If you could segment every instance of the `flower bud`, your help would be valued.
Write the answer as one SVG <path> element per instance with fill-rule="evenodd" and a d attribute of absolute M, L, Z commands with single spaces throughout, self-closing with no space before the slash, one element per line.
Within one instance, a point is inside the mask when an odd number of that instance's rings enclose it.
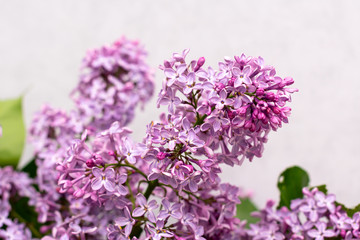
<path fill-rule="evenodd" d="M 258 88 L 256 91 L 256 95 L 259 96 L 263 96 L 265 91 L 264 90 L 263 88 Z"/>
<path fill-rule="evenodd" d="M 93 160 L 92 159 L 88 159 L 86 162 L 87 167 L 91 168 L 95 166 L 95 164 Z"/>
<path fill-rule="evenodd" d="M 198 60 L 196 65 L 194 69 L 194 72 L 198 71 L 204 64 L 205 62 L 205 58 L 204 57 L 200 57 Z"/>
<path fill-rule="evenodd" d="M 162 160 L 166 158 L 167 154 L 164 152 L 159 152 L 157 155 L 157 159 L 160 160 Z"/>

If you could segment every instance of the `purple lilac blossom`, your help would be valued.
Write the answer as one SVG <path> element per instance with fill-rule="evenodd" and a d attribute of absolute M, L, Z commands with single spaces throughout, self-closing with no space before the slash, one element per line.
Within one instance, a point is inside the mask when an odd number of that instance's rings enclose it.
<path fill-rule="evenodd" d="M 72 161 L 67 156 L 75 157 L 80 154 L 87 138 L 94 138 L 97 132 L 104 128 L 108 129 L 115 118 L 119 118 L 117 124 L 113 124 L 108 132 L 103 132 L 103 137 L 110 133 L 112 142 L 118 135 L 118 130 L 129 132 L 123 126 L 131 121 L 134 116 L 134 109 L 139 101 L 143 107 L 145 102 L 149 100 L 153 92 L 153 75 L 150 68 L 144 63 L 146 54 L 139 42 L 123 38 L 110 45 L 97 50 L 90 51 L 83 61 L 83 70 L 79 84 L 72 94 L 77 107 L 69 113 L 45 105 L 40 112 L 36 113 L 30 128 L 29 140 L 35 147 L 37 171 L 36 181 L 42 194 L 36 204 L 36 208 L 41 223 L 50 222 L 43 230 L 53 229 L 52 235 L 56 238 L 60 236 L 72 238 L 77 237 L 89 239 L 103 239 L 107 232 L 106 228 L 118 215 L 122 208 L 128 204 L 126 197 L 119 198 L 115 196 L 126 196 L 129 188 L 123 186 L 127 178 L 127 172 L 118 173 L 99 189 L 100 192 L 107 191 L 116 194 L 99 197 L 94 193 L 87 193 L 85 187 L 91 188 L 91 184 L 97 189 L 97 182 L 93 181 L 83 188 L 77 187 L 81 182 L 81 178 L 61 183 L 70 190 L 65 193 L 57 184 L 64 168 L 61 163 L 65 158 L 68 163 Z M 86 158 L 86 164 L 90 168 L 104 164 L 103 156 L 94 153 Z M 104 202 L 104 209 L 92 207 L 93 199 Z M 81 230 L 71 230 L 70 226 L 75 226 L 73 221 L 81 221 Z M 72 176 L 82 173 L 83 169 L 72 169 L 67 173 Z M 132 149 L 124 148 L 131 151 L 130 162 L 134 160 Z M 117 146 L 109 152 L 119 152 Z M 110 153 L 102 153 L 110 157 Z M 112 171 L 110 168 L 104 171 Z M 118 209 L 114 210 L 115 205 Z"/>
<path fill-rule="evenodd" d="M 300 199 L 296 199 L 291 202 L 290 209 L 283 207 L 277 210 L 274 207 L 275 201 L 268 201 L 267 206 L 259 212 L 253 213 L 253 216 L 258 217 L 259 221 L 254 224 L 250 224 L 250 229 L 246 230 L 237 231 L 238 237 L 241 235 L 243 239 L 257 239 L 261 240 L 270 239 L 285 239 L 300 240 L 315 239 L 319 240 L 331 238 L 342 239 L 360 239 L 359 229 L 360 217 L 359 211 L 351 217 L 346 214 L 340 207 L 335 205 L 335 198 L 333 194 L 327 195 L 315 188 L 311 190 L 303 188 L 304 197 Z M 324 204 L 324 199 L 327 199 L 326 204 Z M 312 210 L 309 210 L 310 206 Z"/>
<path fill-rule="evenodd" d="M 112 122 L 119 121 L 123 127 L 133 120 L 135 107 L 140 103 L 142 107 L 149 100 L 153 93 L 154 87 L 152 71 L 145 61 L 147 53 L 138 41 L 134 41 L 123 37 L 111 44 L 111 45 L 88 51 L 87 56 L 83 59 L 82 72 L 78 86 L 72 91 L 72 97 L 77 107 L 82 118 L 86 119 L 88 125 L 102 130 L 107 129 Z"/>
<path fill-rule="evenodd" d="M 211 137 L 211 141 L 207 141 L 207 146 L 211 146 L 212 151 L 216 151 L 215 156 L 219 162 L 224 162 L 231 165 L 236 164 L 241 164 L 245 157 L 251 160 L 256 156 L 261 157 L 264 144 L 267 140 L 267 136 L 270 130 L 276 130 L 288 121 L 291 109 L 285 105 L 291 100 L 291 93 L 298 91 L 296 89 L 287 87 L 294 83 L 291 77 L 282 78 L 276 75 L 275 69 L 271 66 L 265 66 L 262 58 L 247 57 L 243 54 L 233 58 L 225 58 L 224 62 L 219 62 L 219 70 L 214 70 L 210 67 L 206 69 L 203 65 L 205 61 L 203 57 L 198 60 L 191 60 L 188 64 L 185 60 L 188 50 L 184 50 L 179 58 L 179 54 L 175 54 L 160 67 L 164 72 L 165 77 L 163 87 L 159 94 L 158 105 L 167 105 L 172 116 L 187 118 L 196 131 L 197 136 L 205 141 Z M 204 151 L 203 146 L 197 151 Z M 176 105 L 173 101 L 169 99 L 176 99 Z M 181 128 L 177 131 L 181 132 Z"/>
<path fill-rule="evenodd" d="M 286 87 L 294 83 L 292 79 L 278 77 L 273 67 L 265 66 L 262 57 L 254 58 L 243 55 L 219 63 L 219 70 L 204 69 L 205 58 L 202 57 L 187 64 L 185 60 L 188 50 L 175 54 L 161 67 L 166 77 L 158 101 L 158 105 L 168 105 L 168 114 L 162 114 L 158 123 L 150 122 L 143 143 L 133 143 L 130 137 L 131 130 L 123 127 L 132 119 L 133 110 L 125 110 L 125 117 L 116 105 L 128 97 L 121 90 L 140 88 L 141 83 L 128 80 L 139 68 L 131 59 L 141 58 L 142 50 L 133 50 L 139 44 L 122 39 L 111 46 L 90 52 L 83 64 L 89 71 L 82 76 L 81 81 L 73 96 L 80 110 L 68 118 L 66 113 L 50 110 L 44 114 L 45 124 L 41 114 L 32 132 L 37 139 L 38 148 L 37 157 L 44 161 L 36 161 L 46 166 L 44 159 L 58 156 L 47 168 L 56 170 L 55 178 L 58 182 L 57 199 L 41 196 L 36 200 L 41 222 L 52 221 L 43 227 L 43 232 L 52 229 L 52 237 L 48 236 L 42 239 L 105 239 L 162 239 L 221 239 L 319 239 L 338 236 L 348 239 L 359 238 L 360 213 L 356 213 L 352 218 L 335 205 L 335 197 L 313 190 L 304 189 L 304 198 L 292 201 L 291 209 L 282 208 L 274 211 L 274 202 L 269 201 L 266 208 L 254 215 L 261 220 L 246 230 L 245 222 L 236 218 L 236 205 L 240 203 L 239 197 L 247 196 L 239 188 L 220 181 L 221 164 L 241 164 L 245 158 L 252 160 L 254 156 L 260 157 L 269 132 L 277 129 L 287 122 L 291 109 L 284 105 L 291 100 L 290 94 L 298 90 Z M 0 211 L 0 223 L 7 224 L 10 234 L 14 234 L 5 209 Z M 61 211 L 57 201 L 65 198 L 67 211 Z M 152 83 L 141 90 L 149 96 L 152 92 Z M 147 67 L 143 67 L 136 77 L 146 76 Z M 126 48 L 119 51 L 115 48 L 120 47 Z"/>

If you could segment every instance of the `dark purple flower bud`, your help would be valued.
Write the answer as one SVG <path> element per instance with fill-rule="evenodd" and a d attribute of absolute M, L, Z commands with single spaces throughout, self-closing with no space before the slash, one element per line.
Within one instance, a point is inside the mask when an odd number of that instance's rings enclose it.
<path fill-rule="evenodd" d="M 164 152 L 159 152 L 157 155 L 157 159 L 160 160 L 162 160 L 166 158 L 167 154 Z"/>
<path fill-rule="evenodd" d="M 204 57 L 200 57 L 198 60 L 196 65 L 194 69 L 194 72 L 198 71 L 204 64 L 205 62 L 205 58 Z"/>
<path fill-rule="evenodd" d="M 95 162 L 91 159 L 88 159 L 86 162 L 87 167 L 91 168 L 95 166 Z"/>
<path fill-rule="evenodd" d="M 221 83 L 217 83 L 215 84 L 215 88 L 217 91 L 221 91 L 224 87 L 225 89 L 225 85 Z"/>
<path fill-rule="evenodd" d="M 272 92 L 267 92 L 263 95 L 265 95 L 265 98 L 271 101 L 274 101 L 275 99 L 275 94 Z"/>
<path fill-rule="evenodd" d="M 109 151 L 108 154 L 109 156 L 116 157 L 116 155 L 114 151 Z"/>
<path fill-rule="evenodd" d="M 257 116 L 258 119 L 263 120 L 266 118 L 265 114 L 261 112 L 259 112 L 259 114 Z"/>
<path fill-rule="evenodd" d="M 264 94 L 264 89 L 262 88 L 258 88 L 256 91 L 256 95 L 259 96 L 263 96 Z"/>
<path fill-rule="evenodd" d="M 190 172 L 188 173 L 192 173 L 194 171 L 194 167 L 191 165 L 184 165 L 184 167 Z"/>
<path fill-rule="evenodd" d="M 280 108 L 275 106 L 276 107 L 272 107 L 272 111 L 276 114 L 279 114 L 281 112 Z"/>
<path fill-rule="evenodd" d="M 239 115 L 243 115 L 246 114 L 248 107 L 249 106 L 244 106 L 240 107 L 237 111 Z"/>
<path fill-rule="evenodd" d="M 231 77 L 229 81 L 228 82 L 229 87 L 230 86 L 234 86 L 234 83 L 236 79 L 236 77 Z"/>
<path fill-rule="evenodd" d="M 169 61 L 165 60 L 164 63 L 164 67 L 167 68 L 172 68 L 172 65 Z"/>
<path fill-rule="evenodd" d="M 257 103 L 257 107 L 262 110 L 263 110 L 263 111 L 267 109 L 268 105 L 265 101 L 260 101 Z"/>
<path fill-rule="evenodd" d="M 249 129 L 251 127 L 252 123 L 249 119 L 248 121 L 245 122 L 244 127 L 244 128 Z"/>
<path fill-rule="evenodd" d="M 104 165 L 105 163 L 101 156 L 96 154 L 94 154 L 93 153 L 92 158 L 96 165 Z"/>
<path fill-rule="evenodd" d="M 227 109 L 227 113 L 230 119 L 232 119 L 236 116 L 236 112 L 234 111 L 229 110 L 231 109 Z"/>

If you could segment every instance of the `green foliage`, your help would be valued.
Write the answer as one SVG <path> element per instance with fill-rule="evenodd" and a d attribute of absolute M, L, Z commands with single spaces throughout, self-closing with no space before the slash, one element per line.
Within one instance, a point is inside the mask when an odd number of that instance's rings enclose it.
<path fill-rule="evenodd" d="M 241 220 L 246 220 L 247 222 L 247 227 L 249 227 L 249 224 L 258 222 L 259 219 L 252 216 L 251 215 L 252 212 L 258 211 L 258 209 L 254 203 L 248 198 L 241 198 L 241 203 L 237 205 L 237 213 L 236 217 L 240 219 Z"/>
<path fill-rule="evenodd" d="M 327 194 L 328 191 L 326 185 L 318 185 L 320 186 L 311 187 L 310 190 L 315 189 L 313 188 L 317 188 L 317 189 L 325 194 Z"/>
<path fill-rule="evenodd" d="M 341 206 L 342 209 L 347 213 L 349 217 L 352 217 L 356 212 L 360 212 L 360 204 L 359 204 L 353 208 L 347 208 L 345 205 L 338 202 L 335 202 L 336 206 Z"/>
<path fill-rule="evenodd" d="M 22 168 L 22 171 L 28 173 L 31 178 L 35 178 L 36 176 L 37 170 L 37 166 L 35 160 L 37 159 L 34 157 L 29 163 Z"/>
<path fill-rule="evenodd" d="M 310 180 L 308 175 L 306 171 L 301 168 L 297 166 L 293 166 L 293 167 L 288 168 L 284 171 L 281 174 L 278 179 L 278 183 L 277 185 L 280 192 L 280 201 L 278 207 L 279 208 L 283 206 L 290 208 L 291 199 L 292 200 L 297 198 L 301 198 L 303 197 L 302 188 L 308 186 Z"/>
<path fill-rule="evenodd" d="M 0 139 L 0 167 L 3 166 L 10 165 L 16 167 L 21 157 L 24 145 L 25 139 L 25 128 L 23 120 L 22 109 L 22 97 L 14 99 L 0 101 L 0 124 L 3 130 L 3 135 Z"/>
<path fill-rule="evenodd" d="M 9 217 L 13 219 L 17 219 L 20 223 L 24 223 L 30 230 L 33 236 L 34 237 L 39 238 L 43 237 L 39 230 L 41 226 L 41 225 L 37 220 L 37 216 L 38 216 L 34 208 L 34 207 L 28 205 L 29 198 L 25 197 L 23 197 L 15 196 L 14 198 L 10 199 L 11 207 L 11 209 Z"/>

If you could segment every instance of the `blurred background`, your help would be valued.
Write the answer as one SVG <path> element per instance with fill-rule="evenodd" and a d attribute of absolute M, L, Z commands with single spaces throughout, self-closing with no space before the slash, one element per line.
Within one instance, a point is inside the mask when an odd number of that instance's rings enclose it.
<path fill-rule="evenodd" d="M 84 0 L 41 1 L 37 0 L 27 1 L 1 1 L 0 16 L 0 98 L 12 98 L 25 93 L 24 109 L 27 128 L 34 112 L 39 110 L 42 104 L 48 103 L 55 107 L 69 109 L 73 107 L 72 102 L 68 96 L 77 83 L 81 61 L 87 49 L 94 48 L 112 42 L 123 35 L 141 41 L 149 53 L 148 62 L 154 69 L 156 76 L 156 94 L 143 112 L 139 110 L 136 119 L 130 126 L 134 131 L 133 137 L 139 141 L 144 137 L 146 123 L 157 119 L 162 109 L 155 109 L 156 96 L 160 89 L 163 75 L 157 67 L 174 52 L 179 52 L 190 47 L 189 59 L 205 56 L 207 65 L 215 66 L 223 57 L 245 54 L 251 56 L 263 56 L 266 64 L 275 66 L 280 77 L 292 76 L 300 92 L 294 94 L 291 105 L 293 112 L 289 123 L 276 132 L 271 133 L 262 158 L 233 168 L 226 167 L 221 175 L 224 182 L 230 182 L 252 191 L 256 203 L 262 207 L 267 199 L 279 200 L 276 184 L 278 175 L 287 167 L 298 164 L 308 171 L 311 177 L 311 185 L 327 184 L 329 191 L 336 194 L 338 201 L 350 206 L 360 202 L 360 90 L 360 31 L 360 1 L 332 1 L 326 0 L 286 1 L 241 1 L 193 0 L 177 1 L 128 1 L 110 0 L 106 1 Z M 31 157 L 31 147 L 27 146 L 22 159 L 23 164 Z"/>

